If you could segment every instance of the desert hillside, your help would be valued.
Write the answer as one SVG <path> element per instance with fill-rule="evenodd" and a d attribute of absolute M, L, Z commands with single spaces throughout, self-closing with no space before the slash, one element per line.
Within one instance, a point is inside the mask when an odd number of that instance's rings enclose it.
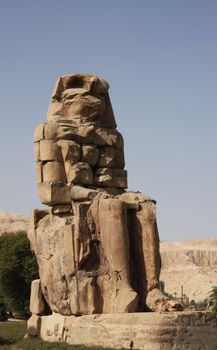
<path fill-rule="evenodd" d="M 178 297 L 181 297 L 181 288 L 183 285 L 183 293 L 187 295 L 189 299 L 198 302 L 202 301 L 208 297 L 209 293 L 213 286 L 217 286 L 217 239 L 213 238 L 214 239 L 192 240 L 174 243 L 165 242 L 161 242 L 161 249 L 162 267 L 160 279 L 165 282 L 165 291 Z"/>
<path fill-rule="evenodd" d="M 0 235 L 4 232 L 15 232 L 21 230 L 25 230 L 25 232 L 28 228 L 28 222 L 29 220 L 24 215 L 16 213 L 1 211 L 0 212 Z"/>

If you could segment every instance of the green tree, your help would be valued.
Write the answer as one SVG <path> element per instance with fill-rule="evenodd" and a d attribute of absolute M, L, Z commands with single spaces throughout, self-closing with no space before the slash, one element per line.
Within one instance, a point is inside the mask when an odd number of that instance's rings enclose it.
<path fill-rule="evenodd" d="M 165 291 L 165 282 L 161 280 L 159 282 L 159 287 L 162 292 L 170 299 L 173 299 L 173 295 L 170 294 Z"/>
<path fill-rule="evenodd" d="M 213 287 L 211 292 L 210 293 L 210 300 L 212 305 L 212 309 L 216 314 L 217 312 L 217 286 Z"/>
<path fill-rule="evenodd" d="M 194 299 L 193 298 L 190 302 L 191 307 L 192 306 L 196 306 L 196 303 Z"/>
<path fill-rule="evenodd" d="M 17 233 L 6 233 L 0 236 L 0 294 L 4 303 L 9 311 L 19 313 L 17 314 L 24 315 L 28 311 L 31 282 L 34 279 L 38 278 L 38 268 L 35 256 L 30 249 L 29 241 L 26 232 L 21 231 Z"/>

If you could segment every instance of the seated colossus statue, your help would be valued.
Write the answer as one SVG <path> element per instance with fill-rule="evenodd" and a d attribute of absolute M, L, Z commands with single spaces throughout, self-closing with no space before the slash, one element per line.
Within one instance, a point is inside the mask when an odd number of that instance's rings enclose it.
<path fill-rule="evenodd" d="M 124 169 L 124 147 L 122 135 L 118 132 L 108 92 L 109 86 L 105 80 L 93 75 L 74 74 L 60 77 L 55 86 L 49 107 L 46 122 L 37 126 L 34 135 L 34 150 L 36 162 L 36 174 L 38 193 L 42 203 L 51 207 L 50 209 L 37 209 L 33 211 L 29 236 L 30 242 L 38 260 L 40 279 L 32 283 L 32 299 L 35 293 L 42 295 L 38 314 L 45 314 L 49 310 L 65 315 L 81 315 L 97 313 L 135 312 L 149 310 L 156 310 L 170 311 L 175 305 L 159 289 L 160 260 L 159 239 L 156 218 L 156 201 L 138 192 L 127 192 L 127 173 Z"/>

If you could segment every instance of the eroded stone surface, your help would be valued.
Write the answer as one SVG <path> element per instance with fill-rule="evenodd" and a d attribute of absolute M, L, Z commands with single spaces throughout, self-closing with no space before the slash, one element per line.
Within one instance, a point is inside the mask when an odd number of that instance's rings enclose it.
<path fill-rule="evenodd" d="M 45 306 L 41 289 L 41 284 L 40 279 L 36 279 L 38 280 L 33 280 L 31 286 L 31 290 L 30 307 L 31 314 L 42 315 L 45 313 Z"/>
<path fill-rule="evenodd" d="M 79 317 L 69 316 L 64 316 L 56 314 L 41 317 L 41 326 L 38 334 L 43 340 L 50 341 L 64 341 L 70 344 L 81 344 L 89 346 L 99 346 L 115 348 L 131 348 L 147 350 L 216 350 L 217 346 L 216 329 L 217 331 L 217 320 L 215 315 L 211 313 L 201 312 L 175 312 L 173 313 L 142 313 L 99 315 L 89 315 Z"/>
<path fill-rule="evenodd" d="M 62 183 L 62 186 L 69 191 L 73 185 L 119 188 L 123 189 L 127 188 L 127 176 L 123 169 L 124 165 L 123 140 L 122 136 L 116 129 L 116 124 L 108 92 L 109 84 L 103 79 L 95 76 L 76 74 L 61 77 L 56 84 L 52 96 L 50 104 L 48 109 L 47 122 L 36 127 L 34 135 L 34 148 L 35 158 L 37 162 L 37 170 L 36 174 L 38 187 L 39 196 L 42 202 L 50 206 L 56 205 L 56 201 L 52 203 L 52 197 L 58 197 L 54 193 L 56 187 L 52 185 L 52 196 L 49 188 L 51 184 Z M 48 190 L 48 195 L 45 194 L 47 188 Z M 45 186 L 40 185 L 42 182 Z"/>

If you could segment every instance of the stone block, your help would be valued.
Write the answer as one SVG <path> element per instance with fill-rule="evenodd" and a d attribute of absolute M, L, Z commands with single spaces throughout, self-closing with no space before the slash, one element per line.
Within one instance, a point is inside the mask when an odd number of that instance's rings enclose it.
<path fill-rule="evenodd" d="M 112 187 L 114 186 L 114 182 L 112 176 L 112 171 L 110 169 L 106 168 L 98 168 L 94 176 L 94 184 L 98 186 L 105 187 Z"/>
<path fill-rule="evenodd" d="M 33 136 L 34 142 L 36 142 L 40 141 L 44 139 L 44 124 L 40 124 L 35 128 L 34 133 L 34 138 Z"/>
<path fill-rule="evenodd" d="M 113 146 L 119 149 L 122 149 L 123 151 L 124 145 L 123 136 L 116 130 L 111 130 L 113 129 L 109 130 L 108 131 L 108 135 L 107 144 L 111 146 Z"/>
<path fill-rule="evenodd" d="M 92 170 L 88 164 L 86 163 L 79 162 L 75 164 L 71 164 L 70 162 L 65 162 L 66 175 L 68 183 L 80 184 L 84 185 L 93 184 L 93 175 Z"/>
<path fill-rule="evenodd" d="M 155 200 L 149 196 L 145 195 L 142 193 L 138 191 L 137 192 L 129 191 L 124 193 L 123 193 L 120 198 L 124 201 L 126 202 L 139 203 L 151 203 L 156 204 L 156 200 Z"/>
<path fill-rule="evenodd" d="M 75 141 L 74 138 L 76 138 L 76 131 L 75 127 L 74 127 L 70 125 L 63 125 L 59 123 L 58 122 L 57 139 L 60 140 L 71 140 Z"/>
<path fill-rule="evenodd" d="M 58 204 L 64 204 L 71 203 L 71 201 L 68 188 L 65 183 L 59 182 L 54 183 L 56 182 L 51 183 L 47 182 L 48 183 L 42 183 L 37 185 L 37 186 L 39 197 L 42 203 L 51 206 Z"/>
<path fill-rule="evenodd" d="M 98 298 L 95 297 L 97 292 L 96 293 L 96 288 L 97 288 L 93 278 L 89 277 L 79 276 L 80 275 L 79 270 L 77 278 L 79 279 L 79 290 L 78 288 L 79 296 L 79 304 L 77 303 L 77 299 L 76 297 L 72 298 L 71 297 L 70 308 L 75 315 L 85 314 L 87 315 L 96 313 L 97 308 Z M 76 296 L 77 289 L 76 280 L 75 278 L 74 281 L 74 286 L 73 286 L 71 281 L 71 287 L 73 291 L 72 295 Z"/>
<path fill-rule="evenodd" d="M 108 134 L 108 133 L 107 129 L 101 128 L 96 128 L 95 130 L 93 143 L 96 145 L 101 146 L 103 146 L 107 144 Z"/>
<path fill-rule="evenodd" d="M 35 160 L 35 161 L 39 161 L 40 159 L 40 142 L 34 142 L 33 147 L 34 154 Z"/>
<path fill-rule="evenodd" d="M 73 186 L 70 191 L 70 196 L 73 202 L 74 201 L 83 201 L 92 200 L 99 192 L 93 189 L 85 188 L 81 186 Z"/>
<path fill-rule="evenodd" d="M 116 130 L 110 129 L 100 128 L 96 128 L 95 131 L 94 136 L 93 143 L 97 145 L 102 146 L 108 145 L 109 146 L 113 146 L 119 149 L 123 149 L 124 145 L 123 138 L 121 134 Z"/>
<path fill-rule="evenodd" d="M 43 180 L 44 182 L 59 181 L 66 182 L 66 179 L 64 166 L 62 162 L 55 161 L 53 162 L 47 162 L 47 163 L 43 165 Z"/>
<path fill-rule="evenodd" d="M 40 335 L 43 340 L 48 341 L 64 341 L 69 344 L 74 345 L 79 344 L 91 347 L 116 348 L 151 350 L 216 350 L 217 346 L 216 328 L 216 317 L 214 313 L 204 312 L 189 312 L 158 313 L 152 312 L 142 313 L 144 312 L 136 313 L 87 315 L 79 317 L 71 316 L 65 316 L 54 314 L 47 316 L 42 316 Z M 54 334 L 58 324 L 62 332 Z"/>
<path fill-rule="evenodd" d="M 99 150 L 96 146 L 90 145 L 83 145 L 82 148 L 82 161 L 91 165 L 92 166 L 96 165 L 97 162 L 99 157 Z"/>
<path fill-rule="evenodd" d="M 115 148 L 116 147 L 110 146 L 104 146 L 100 148 L 100 154 L 99 161 L 97 165 L 100 167 L 114 168 L 123 169 L 125 165 L 124 156 L 123 150 Z"/>
<path fill-rule="evenodd" d="M 79 143 L 92 143 L 93 137 L 94 127 L 93 125 L 85 124 L 80 124 L 78 127 L 73 124 L 68 123 L 64 122 L 60 122 L 59 124 L 58 122 L 57 139 L 60 140 L 71 140 L 75 141 Z"/>
<path fill-rule="evenodd" d="M 50 342 L 61 342 L 66 340 L 66 336 L 63 334 L 66 334 L 65 323 L 65 316 L 55 313 L 53 313 L 51 318 L 50 316 L 42 317 L 41 320 L 40 338 L 45 339 Z M 58 349 L 58 345 L 57 345 L 53 347 L 57 349 Z"/>
<path fill-rule="evenodd" d="M 34 230 L 36 229 L 38 224 L 41 219 L 50 214 L 50 209 L 34 209 L 32 212 L 31 221 L 30 219 L 30 224 Z"/>
<path fill-rule="evenodd" d="M 36 183 L 38 184 L 43 182 L 42 166 L 42 163 L 40 162 L 36 162 Z"/>
<path fill-rule="evenodd" d="M 103 190 L 107 193 L 114 196 L 118 196 L 122 194 L 124 191 L 124 190 L 120 188 L 108 187 L 104 187 Z"/>
<path fill-rule="evenodd" d="M 62 159 L 61 149 L 58 145 L 54 140 L 43 140 L 41 141 L 40 142 L 40 160 L 43 161 L 61 161 Z"/>
<path fill-rule="evenodd" d="M 44 129 L 44 138 L 47 140 L 56 140 L 57 138 L 58 123 L 54 122 L 47 122 L 46 124 L 45 122 Z"/>
<path fill-rule="evenodd" d="M 94 184 L 98 186 L 105 187 L 110 187 L 123 188 L 123 189 L 127 188 L 127 171 L 122 169 L 102 168 L 98 168 L 96 171 L 94 178 Z"/>
<path fill-rule="evenodd" d="M 36 279 L 38 280 L 33 280 L 31 284 L 31 288 L 30 303 L 30 312 L 33 314 L 39 315 L 43 315 L 45 310 L 45 306 L 42 294 L 41 288 L 41 284 L 40 279 Z"/>
<path fill-rule="evenodd" d="M 75 214 L 74 222 L 75 236 L 81 240 L 86 245 L 86 249 L 90 249 L 88 247 L 87 241 L 90 237 L 90 233 L 87 222 L 87 213 L 90 206 L 90 203 L 74 203 L 73 206 L 74 216 Z M 85 255 L 86 252 L 83 251 L 84 255 Z"/>
<path fill-rule="evenodd" d="M 75 163 L 79 161 L 81 154 L 81 146 L 77 143 L 75 141 L 65 140 L 59 140 L 58 143 L 61 149 L 62 155 L 64 161 L 70 161 L 71 163 Z"/>
<path fill-rule="evenodd" d="M 62 204 L 60 205 L 54 205 L 52 209 L 52 213 L 55 214 L 69 213 L 71 211 L 72 207 L 70 204 Z"/>
<path fill-rule="evenodd" d="M 30 337 L 36 337 L 40 335 L 41 325 L 41 317 L 35 314 L 33 314 L 30 318 L 27 323 L 27 335 Z"/>
<path fill-rule="evenodd" d="M 63 112 L 62 107 L 62 105 L 59 101 L 54 98 L 52 98 L 51 101 L 51 103 L 49 104 L 47 116 L 47 120 L 49 120 L 49 121 L 55 118 L 56 117 L 60 116 Z"/>

